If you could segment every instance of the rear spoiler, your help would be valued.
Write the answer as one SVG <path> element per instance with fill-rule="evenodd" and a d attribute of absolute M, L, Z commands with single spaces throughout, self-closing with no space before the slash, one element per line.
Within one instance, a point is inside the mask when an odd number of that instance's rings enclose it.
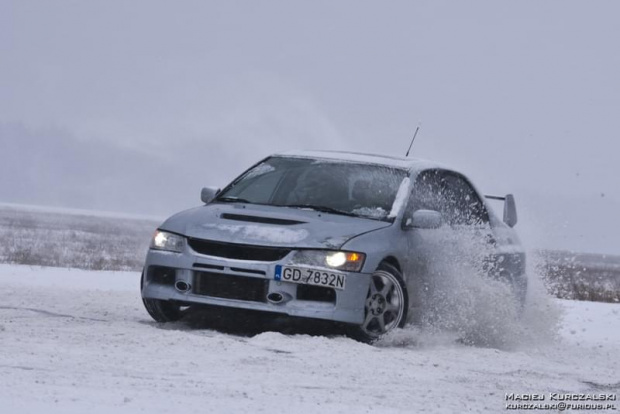
<path fill-rule="evenodd" d="M 505 196 L 501 196 L 485 195 L 486 199 L 504 201 L 503 220 L 509 227 L 514 227 L 517 223 L 518 220 L 515 199 L 513 194 L 508 194 Z"/>

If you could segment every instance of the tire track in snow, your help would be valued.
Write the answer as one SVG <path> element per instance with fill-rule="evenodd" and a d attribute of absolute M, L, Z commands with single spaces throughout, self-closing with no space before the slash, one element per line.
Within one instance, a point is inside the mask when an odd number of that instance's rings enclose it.
<path fill-rule="evenodd" d="M 7 310 L 16 310 L 18 311 L 23 310 L 33 312 L 47 316 L 53 317 L 75 319 L 86 320 L 90 321 L 103 322 L 108 322 L 107 320 L 77 316 L 70 315 L 66 314 L 57 313 L 45 310 L 32 308 L 22 307 L 0 306 L 0 309 Z"/>

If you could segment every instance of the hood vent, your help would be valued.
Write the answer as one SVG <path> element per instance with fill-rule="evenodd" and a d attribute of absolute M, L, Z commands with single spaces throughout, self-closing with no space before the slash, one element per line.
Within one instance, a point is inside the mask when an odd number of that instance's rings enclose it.
<path fill-rule="evenodd" d="M 224 219 L 247 222 L 259 223 L 281 225 L 289 225 L 302 224 L 306 222 L 300 221 L 292 220 L 276 218 L 256 216 L 244 215 L 237 214 L 223 213 L 220 217 Z"/>

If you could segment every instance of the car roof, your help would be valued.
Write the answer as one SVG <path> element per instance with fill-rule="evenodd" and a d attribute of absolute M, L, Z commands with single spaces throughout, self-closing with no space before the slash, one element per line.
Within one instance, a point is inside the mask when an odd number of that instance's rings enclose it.
<path fill-rule="evenodd" d="M 412 171 L 418 171 L 433 168 L 448 169 L 438 163 L 419 158 L 391 156 L 385 155 L 351 152 L 346 151 L 306 150 L 294 150 L 273 154 L 273 156 L 284 157 L 293 157 L 332 160 L 389 166 Z"/>

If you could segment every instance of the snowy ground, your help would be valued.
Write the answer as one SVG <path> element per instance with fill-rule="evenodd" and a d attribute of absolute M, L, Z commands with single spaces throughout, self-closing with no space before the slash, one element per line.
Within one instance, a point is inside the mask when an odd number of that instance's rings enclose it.
<path fill-rule="evenodd" d="M 138 292 L 139 277 L 137 273 L 106 272 L 0 265 L 0 413 L 232 413 L 288 412 L 293 413 L 413 413 L 506 412 L 505 393 L 531 393 L 568 392 L 620 394 L 620 305 L 554 300 L 563 311 L 558 339 L 546 332 L 529 334 L 527 341 L 515 340 L 499 349 L 461 345 L 451 333 L 404 329 L 379 345 L 369 346 L 341 336 L 287 335 L 273 331 L 250 335 L 224 333 L 183 322 L 164 327 L 154 324 L 143 309 Z M 612 402 L 620 411 L 620 402 Z"/>

